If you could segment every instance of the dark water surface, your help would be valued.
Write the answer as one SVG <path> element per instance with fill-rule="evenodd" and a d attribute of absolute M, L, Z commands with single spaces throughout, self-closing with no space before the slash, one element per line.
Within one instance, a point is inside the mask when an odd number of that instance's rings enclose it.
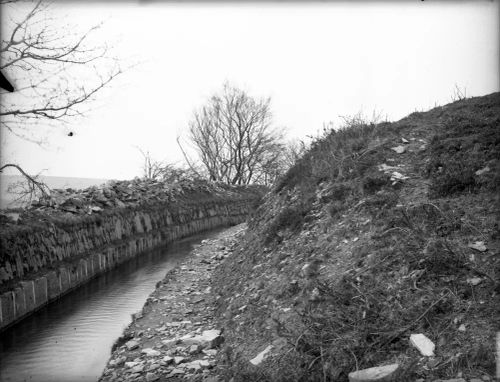
<path fill-rule="evenodd" d="M 203 239 L 215 235 L 214 231 L 210 233 L 196 236 L 171 244 L 167 248 L 142 255 L 97 278 L 53 303 L 4 332 L 0 334 L 0 381 L 52 381 L 96 381 L 101 374 L 110 355 L 112 345 L 131 321 L 131 314 L 140 311 L 148 296 L 154 289 L 157 282 L 171 269 L 192 250 L 193 245 L 198 243 Z"/>

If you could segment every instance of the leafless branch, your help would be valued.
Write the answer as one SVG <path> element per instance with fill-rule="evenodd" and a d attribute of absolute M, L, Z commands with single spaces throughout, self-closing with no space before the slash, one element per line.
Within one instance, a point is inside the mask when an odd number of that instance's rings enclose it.
<path fill-rule="evenodd" d="M 176 140 L 186 162 L 188 165 L 190 169 L 198 178 L 202 178 L 201 174 L 200 173 L 192 163 L 192 161 L 187 154 L 182 146 L 181 142 L 180 141 L 180 137 L 178 136 Z"/>
<path fill-rule="evenodd" d="M 9 163 L 1 166 L 0 169 L 0 173 L 7 168 L 14 168 L 21 174 L 25 181 L 17 182 L 10 186 L 8 191 L 15 194 L 20 195 L 16 201 L 20 200 L 26 202 L 30 202 L 39 195 L 46 199 L 50 199 L 50 189 L 43 181 L 39 180 L 39 175 L 34 176 L 30 175 L 23 170 L 20 165 Z"/>
<path fill-rule="evenodd" d="M 71 118 L 84 115 L 89 111 L 89 107 L 98 92 L 109 85 L 122 71 L 116 59 L 109 56 L 109 48 L 105 43 L 97 44 L 91 40 L 102 25 L 95 25 L 83 33 L 73 32 L 69 25 L 66 30 L 60 27 L 51 14 L 51 4 L 41 0 L 33 2 L 30 10 L 21 17 L 17 1 L 2 1 L 2 10 L 10 16 L 4 28 L 9 32 L 3 34 L 0 46 L 0 69 L 13 79 L 16 91 L 10 95 L 3 91 L 0 101 L 0 126 L 22 137 L 36 135 L 33 127 L 43 121 L 50 123 L 67 123 Z"/>
<path fill-rule="evenodd" d="M 205 106 L 194 112 L 193 117 L 189 125 L 189 137 L 196 147 L 200 160 L 207 171 L 211 180 L 221 181 L 231 184 L 248 184 L 254 182 L 259 182 L 268 184 L 275 180 L 282 149 L 282 133 L 272 127 L 272 117 L 269 98 L 257 99 L 251 97 L 244 91 L 226 83 L 223 87 L 222 92 L 211 97 Z"/>
<path fill-rule="evenodd" d="M 463 100 L 467 98 L 467 90 L 465 87 L 461 88 L 456 83 L 455 85 L 452 97 L 451 98 L 453 102 Z"/>

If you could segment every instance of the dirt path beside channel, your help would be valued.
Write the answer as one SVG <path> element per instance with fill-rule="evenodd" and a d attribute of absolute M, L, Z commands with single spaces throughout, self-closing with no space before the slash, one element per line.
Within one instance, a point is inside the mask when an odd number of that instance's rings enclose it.
<path fill-rule="evenodd" d="M 166 275 L 148 299 L 141 312 L 135 315 L 132 322 L 125 330 L 123 335 L 117 342 L 100 380 L 104 382 L 119 381 L 203 381 L 215 382 L 220 380 L 215 376 L 215 359 L 220 346 L 223 341 L 223 335 L 215 325 L 213 315 L 215 300 L 210 287 L 212 271 L 229 255 L 239 236 L 247 228 L 243 223 L 223 231 L 211 238 L 202 241 L 182 263 Z"/>

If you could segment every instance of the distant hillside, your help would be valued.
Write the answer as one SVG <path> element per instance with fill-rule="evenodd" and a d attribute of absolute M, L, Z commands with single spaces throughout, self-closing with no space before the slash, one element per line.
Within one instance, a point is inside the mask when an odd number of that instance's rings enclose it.
<path fill-rule="evenodd" d="M 352 124 L 344 129 L 329 132 L 312 144 L 311 148 L 271 191 L 250 222 L 248 232 L 237 249 L 217 271 L 212 288 L 218 296 L 218 315 L 227 342 L 221 356 L 226 366 L 221 372 L 235 381 L 347 381 L 350 371 L 395 363 L 400 365 L 392 379 L 398 381 L 431 381 L 449 378 L 495 378 L 495 335 L 500 329 L 500 228 L 500 92 L 486 96 L 462 100 L 424 112 L 414 113 L 396 123 Z M 422 333 L 435 344 L 435 357 L 424 357 L 409 341 L 409 336 Z M 248 362 L 269 346 L 269 356 L 258 366 Z"/>
<path fill-rule="evenodd" d="M 47 176 L 41 176 L 40 178 L 51 188 L 57 189 L 64 188 L 83 189 L 91 186 L 103 184 L 107 181 L 106 179 L 88 178 L 65 177 Z M 2 175 L 0 177 L 0 208 L 12 208 L 20 206 L 19 202 L 15 202 L 16 198 L 16 195 L 8 192 L 9 185 L 23 180 L 23 176 L 13 175 Z"/>

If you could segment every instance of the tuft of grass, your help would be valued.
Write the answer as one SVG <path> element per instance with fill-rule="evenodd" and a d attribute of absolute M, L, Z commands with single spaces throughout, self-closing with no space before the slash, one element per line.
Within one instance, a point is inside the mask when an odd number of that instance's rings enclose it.
<path fill-rule="evenodd" d="M 479 114 L 463 111 L 451 116 L 444 124 L 444 128 L 432 138 L 430 145 L 430 160 L 426 168 L 426 175 L 431 179 L 430 192 L 432 197 L 445 197 L 460 193 L 467 193 L 476 192 L 481 188 L 496 189 L 500 184 L 500 177 L 499 173 L 500 167 L 500 116 L 485 118 Z M 477 175 L 476 172 L 488 166 L 489 170 L 485 176 Z"/>
<path fill-rule="evenodd" d="M 293 189 L 294 187 L 311 190 L 320 183 L 333 181 L 339 182 L 362 175 L 372 168 L 380 154 L 377 148 L 384 143 L 377 138 L 390 132 L 391 123 L 383 123 L 379 124 L 367 123 L 358 117 L 351 120 L 346 119 L 347 124 L 338 130 L 331 129 L 325 130 L 324 134 L 312 143 L 309 150 L 277 183 L 274 189 L 275 193 Z"/>
<path fill-rule="evenodd" d="M 277 234 L 282 231 L 287 230 L 294 232 L 298 230 L 304 222 L 305 218 L 307 214 L 310 210 L 310 205 L 307 203 L 302 203 L 298 205 L 288 206 L 282 209 L 275 219 L 272 220 L 268 226 L 266 235 L 264 243 L 267 244 L 281 237 Z"/>

